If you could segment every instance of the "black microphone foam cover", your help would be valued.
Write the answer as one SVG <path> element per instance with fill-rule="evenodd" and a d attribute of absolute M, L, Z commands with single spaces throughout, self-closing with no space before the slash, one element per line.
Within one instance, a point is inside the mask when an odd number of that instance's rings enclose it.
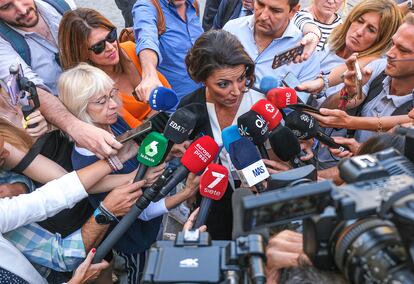
<path fill-rule="evenodd" d="M 182 108 L 185 108 L 189 110 L 197 116 L 196 120 L 196 124 L 194 129 L 190 135 L 188 139 L 192 140 L 200 133 L 202 129 L 206 129 L 209 125 L 210 124 L 209 120 L 209 116 L 205 104 L 197 103 L 193 103 L 186 105 Z"/>
<path fill-rule="evenodd" d="M 291 130 L 284 126 L 280 125 L 270 133 L 269 137 L 269 141 L 272 149 L 275 154 L 283 161 L 289 161 L 301 152 L 301 149 L 299 141 Z"/>
<path fill-rule="evenodd" d="M 249 110 L 249 111 L 242 115 L 238 117 L 237 122 L 241 136 L 249 138 L 255 145 L 259 145 L 264 143 L 268 138 L 269 134 L 268 125 L 267 121 L 259 114 L 253 110 Z"/>
<path fill-rule="evenodd" d="M 191 134 L 195 127 L 197 119 L 197 115 L 189 110 L 185 108 L 180 108 L 173 113 L 168 121 L 163 133 L 165 137 L 174 143 L 177 144 L 183 143 L 184 141 L 188 140 L 189 135 Z"/>
<path fill-rule="evenodd" d="M 285 120 L 285 125 L 290 128 L 297 138 L 306 140 L 315 137 L 316 133 L 319 129 L 319 125 L 317 121 L 310 115 L 306 113 L 298 111 L 293 111 L 288 114 Z"/>
<path fill-rule="evenodd" d="M 232 235 L 232 239 L 235 239 L 241 236 L 245 236 L 251 233 L 258 233 L 263 236 L 266 241 L 269 237 L 269 231 L 266 229 L 255 230 L 251 232 L 245 232 L 243 229 L 243 213 L 242 200 L 244 197 L 254 195 L 249 188 L 238 188 L 233 192 L 232 197 L 232 202 L 233 222 Z"/>

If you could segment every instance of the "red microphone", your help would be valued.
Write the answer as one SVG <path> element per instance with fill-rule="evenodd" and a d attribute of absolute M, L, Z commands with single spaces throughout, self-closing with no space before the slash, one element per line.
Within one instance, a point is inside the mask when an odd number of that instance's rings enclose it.
<path fill-rule="evenodd" d="M 189 172 L 198 173 L 205 169 L 207 165 L 211 163 L 217 155 L 219 151 L 219 147 L 212 137 L 206 135 L 199 138 L 192 143 L 187 149 L 180 161 L 181 165 L 177 167 L 167 182 L 162 188 L 159 193 L 157 199 L 158 200 L 164 197 L 180 182 L 187 176 Z"/>
<path fill-rule="evenodd" d="M 287 87 L 277 87 L 279 88 L 274 88 L 268 91 L 267 95 L 267 99 L 275 106 L 279 109 L 284 108 L 289 105 L 297 104 L 298 99 L 296 91 L 294 89 Z"/>
<path fill-rule="evenodd" d="M 205 171 L 201 177 L 200 182 L 200 194 L 203 196 L 200 207 L 200 210 L 195 223 L 194 228 L 198 228 L 206 223 L 206 222 L 213 200 L 220 200 L 224 195 L 228 185 L 228 170 L 224 166 L 217 164 L 210 164 Z"/>
<path fill-rule="evenodd" d="M 268 126 L 269 130 L 270 131 L 277 127 L 280 123 L 283 117 L 281 112 L 268 100 L 264 99 L 262 99 L 258 101 L 251 107 L 251 109 L 259 114 L 268 122 Z"/>

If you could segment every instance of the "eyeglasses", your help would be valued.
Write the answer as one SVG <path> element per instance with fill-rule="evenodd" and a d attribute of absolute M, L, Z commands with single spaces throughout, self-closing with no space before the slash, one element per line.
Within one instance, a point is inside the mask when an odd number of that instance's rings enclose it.
<path fill-rule="evenodd" d="M 117 39 L 117 31 L 115 27 L 114 29 L 112 29 L 104 39 L 91 46 L 88 50 L 92 50 L 96 55 L 100 54 L 104 51 L 106 46 L 106 42 L 112 43 L 116 41 Z"/>
<path fill-rule="evenodd" d="M 112 88 L 109 94 L 110 95 L 103 96 L 98 99 L 100 100 L 88 102 L 101 106 L 105 106 L 111 99 L 113 100 L 118 96 L 119 92 L 120 91 L 116 88 Z"/>

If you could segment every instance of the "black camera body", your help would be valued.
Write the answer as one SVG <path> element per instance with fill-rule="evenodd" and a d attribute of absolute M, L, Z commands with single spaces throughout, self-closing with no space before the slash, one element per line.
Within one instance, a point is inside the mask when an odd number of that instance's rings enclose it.
<path fill-rule="evenodd" d="M 329 181 L 308 183 L 264 193 L 257 197 L 249 196 L 242 199 L 243 215 L 243 231 L 250 231 L 266 227 L 272 227 L 289 223 L 296 220 L 303 220 L 304 250 L 316 267 L 323 269 L 340 269 L 352 283 L 408 283 L 414 283 L 414 275 L 412 261 L 414 254 L 414 176 L 414 163 L 393 149 L 388 149 L 372 155 L 366 155 L 345 160 L 339 166 L 341 177 L 350 184 L 338 187 Z"/>

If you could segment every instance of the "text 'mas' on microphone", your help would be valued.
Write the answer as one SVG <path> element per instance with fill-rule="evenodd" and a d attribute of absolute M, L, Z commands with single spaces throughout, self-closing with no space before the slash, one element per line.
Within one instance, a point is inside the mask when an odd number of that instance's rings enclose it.
<path fill-rule="evenodd" d="M 251 141 L 257 146 L 262 157 L 266 159 L 270 159 L 269 158 L 267 151 L 264 145 L 269 136 L 268 125 L 267 121 L 259 114 L 253 110 L 249 110 L 249 111 L 245 113 L 237 118 L 237 122 L 239 130 L 241 136 L 248 138 Z"/>
<path fill-rule="evenodd" d="M 200 179 L 200 185 L 199 187 L 201 196 L 203 196 L 200 207 L 200 210 L 195 223 L 194 228 L 198 228 L 205 224 L 211 207 L 213 202 L 221 199 L 224 195 L 228 185 L 228 170 L 224 166 L 217 164 L 209 164 Z"/>
<path fill-rule="evenodd" d="M 187 176 L 189 172 L 198 173 L 205 169 L 217 155 L 219 147 L 211 137 L 207 136 L 203 136 L 192 143 L 184 154 L 180 161 L 181 165 L 175 170 L 171 177 L 161 189 L 165 194 L 165 196 L 180 182 Z M 156 197 L 160 193 L 152 187 L 150 187 L 145 190 L 143 194 L 131 208 L 129 212 L 125 215 L 101 244 L 98 248 L 93 260 L 93 263 L 99 263 L 103 258 L 113 247 L 125 233 L 143 211 Z"/>
<path fill-rule="evenodd" d="M 324 133 L 320 129 L 318 121 L 311 115 L 304 112 L 297 111 L 293 111 L 285 118 L 285 125 L 290 128 L 297 138 L 307 140 L 312 138 L 316 138 L 322 143 L 326 145 L 331 148 L 339 149 L 341 151 L 349 150 L 349 147 L 346 145 L 342 145 L 335 142 L 334 139 Z"/>
<path fill-rule="evenodd" d="M 248 138 L 242 137 L 242 138 L 230 144 L 229 154 L 232 162 L 235 167 L 238 171 L 239 176 L 242 181 L 250 187 L 255 186 L 258 190 L 260 192 L 264 191 L 265 189 L 262 182 L 270 176 L 265 165 L 261 158 L 260 154 L 255 146 Z"/>

